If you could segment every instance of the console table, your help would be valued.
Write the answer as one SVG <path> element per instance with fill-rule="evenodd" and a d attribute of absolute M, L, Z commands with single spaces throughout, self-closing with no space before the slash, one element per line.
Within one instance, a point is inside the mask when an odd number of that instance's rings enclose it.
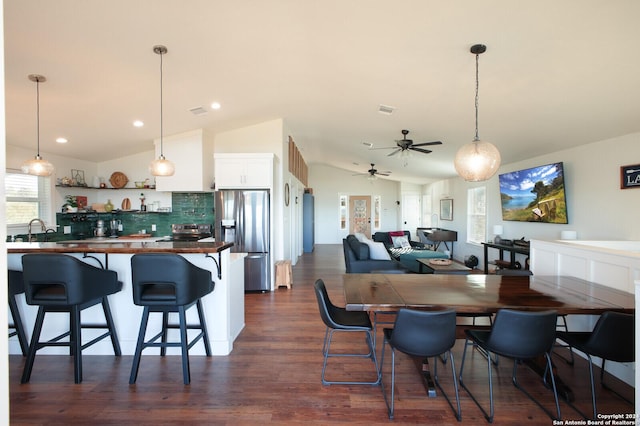
<path fill-rule="evenodd" d="M 493 248 L 499 250 L 499 255 L 501 260 L 503 260 L 504 252 L 510 252 L 510 264 L 514 265 L 516 261 L 515 258 L 516 253 L 525 255 L 529 256 L 530 248 L 525 246 L 513 245 L 507 245 L 492 243 L 482 243 L 484 247 L 484 273 L 487 274 L 489 273 L 488 267 L 489 263 L 488 258 L 488 249 Z M 524 268 L 528 269 L 527 264 Z"/>

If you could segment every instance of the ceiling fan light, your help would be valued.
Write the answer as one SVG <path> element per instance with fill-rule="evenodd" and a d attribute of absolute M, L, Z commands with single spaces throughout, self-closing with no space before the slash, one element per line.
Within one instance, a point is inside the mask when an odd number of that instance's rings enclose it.
<path fill-rule="evenodd" d="M 33 159 L 25 161 L 21 167 L 21 169 L 24 173 L 37 176 L 51 176 L 55 169 L 53 165 L 49 162 L 43 159 L 38 155 Z"/>
<path fill-rule="evenodd" d="M 461 147 L 457 152 L 454 161 L 454 165 L 457 172 L 465 181 L 474 182 L 484 181 L 490 179 L 497 171 L 501 162 L 501 158 L 499 150 L 491 143 L 479 140 L 474 141 Z"/>
<path fill-rule="evenodd" d="M 161 155 L 159 158 L 154 160 L 150 163 L 149 168 L 150 173 L 154 176 L 172 176 L 175 172 L 175 168 L 174 164 L 170 161 L 165 159 L 165 157 Z"/>

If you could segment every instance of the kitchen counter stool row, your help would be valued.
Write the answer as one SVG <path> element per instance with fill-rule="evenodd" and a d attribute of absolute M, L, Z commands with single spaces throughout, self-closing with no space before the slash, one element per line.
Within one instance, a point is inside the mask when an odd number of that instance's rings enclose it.
<path fill-rule="evenodd" d="M 38 253 L 26 254 L 22 257 L 23 272 L 9 270 L 9 299 L 14 331 L 18 336 L 26 359 L 21 383 L 29 383 L 36 354 L 39 349 L 50 346 L 68 346 L 70 355 L 74 357 L 74 383 L 82 383 L 82 351 L 103 339 L 110 338 L 115 356 L 121 356 L 121 351 L 107 296 L 120 292 L 123 285 L 115 271 L 95 267 L 67 254 Z M 181 347 L 184 385 L 190 383 L 188 350 L 202 338 L 207 356 L 211 356 L 211 352 L 201 298 L 214 290 L 214 283 L 210 271 L 197 267 L 180 255 L 168 253 L 142 253 L 132 256 L 131 261 L 134 304 L 144 307 L 129 383 L 136 383 L 142 350 L 149 347 L 159 347 L 161 356 L 165 356 L 167 347 Z M 18 310 L 13 308 L 11 301 L 15 302 L 15 295 L 24 291 L 27 304 L 37 306 L 38 310 L 30 344 L 26 344 L 26 336 Z M 44 342 L 40 340 L 46 313 L 65 313 L 69 315 L 69 330 Z M 81 320 L 82 310 L 100 304 L 106 321 L 102 324 L 83 324 Z M 158 334 L 145 341 L 146 329 L 150 313 L 162 313 L 162 328 Z M 85 343 L 82 339 L 82 329 L 104 329 L 104 333 Z M 195 305 L 198 312 L 199 324 L 187 324 L 185 311 Z M 167 341 L 168 329 L 180 329 L 180 341 Z M 192 340 L 188 342 L 187 329 L 196 329 L 200 331 Z M 172 311 L 178 313 L 178 324 L 169 323 L 169 315 Z"/>

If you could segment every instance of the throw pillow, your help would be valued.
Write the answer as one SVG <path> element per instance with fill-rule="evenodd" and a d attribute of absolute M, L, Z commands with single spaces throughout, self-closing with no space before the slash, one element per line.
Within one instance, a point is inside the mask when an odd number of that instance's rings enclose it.
<path fill-rule="evenodd" d="M 393 244 L 394 248 L 403 248 L 410 247 L 410 242 L 409 242 L 407 237 L 403 235 L 404 236 L 396 236 L 392 237 Z"/>
<path fill-rule="evenodd" d="M 404 231 L 390 231 L 389 233 L 388 231 L 389 239 L 390 239 L 389 243 L 393 244 L 393 238 L 396 237 L 400 237 L 405 236 Z"/>
<path fill-rule="evenodd" d="M 358 241 L 363 242 L 364 242 L 365 239 L 367 239 L 365 235 L 362 233 L 355 233 L 354 235 Z"/>
<path fill-rule="evenodd" d="M 365 240 L 365 242 L 369 247 L 370 259 L 375 260 L 391 260 L 391 258 L 385 247 L 383 243 L 379 242 L 375 242 L 370 240 Z"/>

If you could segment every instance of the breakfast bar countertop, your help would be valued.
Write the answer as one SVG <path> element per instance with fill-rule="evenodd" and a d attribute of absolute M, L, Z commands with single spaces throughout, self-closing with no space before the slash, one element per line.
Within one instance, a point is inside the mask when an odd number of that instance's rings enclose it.
<path fill-rule="evenodd" d="M 218 253 L 233 246 L 233 243 L 221 242 L 203 242 L 169 241 L 129 242 L 91 242 L 34 242 L 28 243 L 22 242 L 6 244 L 8 253 L 126 253 Z"/>

